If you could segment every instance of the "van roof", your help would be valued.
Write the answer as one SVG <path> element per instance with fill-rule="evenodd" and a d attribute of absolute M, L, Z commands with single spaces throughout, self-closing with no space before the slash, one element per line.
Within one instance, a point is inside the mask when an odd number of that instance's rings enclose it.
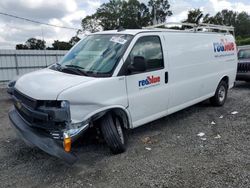
<path fill-rule="evenodd" d="M 111 30 L 103 31 L 95 33 L 93 34 L 126 34 L 135 35 L 142 32 L 156 31 L 157 30 L 142 29 L 125 29 L 121 31 L 115 30 Z"/>
<path fill-rule="evenodd" d="M 137 35 L 138 33 L 151 32 L 164 32 L 162 31 L 167 32 L 165 31 L 178 32 L 182 30 L 165 29 L 125 29 L 121 31 L 115 30 L 101 31 L 93 34 L 122 34 L 133 35 Z"/>
<path fill-rule="evenodd" d="M 233 26 L 219 25 L 210 24 L 204 23 L 194 24 L 196 23 L 191 23 L 173 22 L 169 22 L 167 23 L 163 23 L 146 27 L 142 29 L 120 29 L 116 30 L 104 31 L 96 33 L 97 34 L 126 34 L 135 35 L 139 33 L 148 32 L 170 32 L 189 33 L 210 33 L 231 34 L 235 35 L 235 31 Z M 172 26 L 170 27 L 177 26 L 177 27 L 181 26 L 180 28 L 184 26 L 187 26 L 192 29 L 183 30 L 179 30 L 173 29 L 168 28 L 168 26 Z"/>
<path fill-rule="evenodd" d="M 171 32 L 188 33 L 194 33 L 194 31 L 184 30 L 167 29 L 155 28 L 151 28 L 153 29 L 125 29 L 120 31 L 116 30 L 112 30 L 102 31 L 94 33 L 91 34 L 122 34 L 137 35 L 138 33 L 151 32 Z M 212 32 L 204 32 L 200 31 L 195 33 L 206 34 L 218 34 L 218 33 Z M 229 34 L 227 33 L 220 33 L 221 34 Z"/>

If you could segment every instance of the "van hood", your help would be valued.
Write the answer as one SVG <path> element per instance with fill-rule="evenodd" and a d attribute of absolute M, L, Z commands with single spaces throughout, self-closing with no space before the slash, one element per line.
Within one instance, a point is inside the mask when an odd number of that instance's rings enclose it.
<path fill-rule="evenodd" d="M 71 74 L 69 74 L 53 70 L 47 68 L 41 70 L 30 73 L 24 75 L 18 79 L 15 85 L 15 89 L 16 89 L 22 93 L 32 98 L 39 100 L 56 100 L 59 94 L 63 91 L 74 86 L 97 79 L 97 78 L 82 76 Z"/>

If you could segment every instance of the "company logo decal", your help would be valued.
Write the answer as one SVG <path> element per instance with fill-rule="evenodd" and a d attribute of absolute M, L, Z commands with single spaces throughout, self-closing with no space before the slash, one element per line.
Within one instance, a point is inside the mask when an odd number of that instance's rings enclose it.
<path fill-rule="evenodd" d="M 142 88 L 152 86 L 158 85 L 160 82 L 160 76 L 148 76 L 146 79 L 142 80 L 139 81 L 139 87 Z"/>
<path fill-rule="evenodd" d="M 216 57 L 227 56 L 234 55 L 234 53 L 225 53 L 228 52 L 234 52 L 235 50 L 235 43 L 233 42 L 228 42 L 227 39 L 221 39 L 221 42 L 217 42 L 213 43 L 214 51 L 216 54 L 215 58 Z M 221 55 L 218 55 L 219 54 Z"/>

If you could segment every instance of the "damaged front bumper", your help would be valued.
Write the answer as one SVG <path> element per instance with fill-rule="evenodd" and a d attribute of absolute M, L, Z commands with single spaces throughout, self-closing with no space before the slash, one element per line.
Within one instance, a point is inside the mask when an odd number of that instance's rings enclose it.
<path fill-rule="evenodd" d="M 56 140 L 50 137 L 45 132 L 38 130 L 40 129 L 33 128 L 29 125 L 30 124 L 21 118 L 16 109 L 14 109 L 9 112 L 9 118 L 13 126 L 18 132 L 22 137 L 24 140 L 36 146 L 47 153 L 51 155 L 59 158 L 66 161 L 67 163 L 72 164 L 77 161 L 77 157 L 75 154 L 71 153 L 65 152 L 63 146 L 63 142 L 59 140 Z"/>

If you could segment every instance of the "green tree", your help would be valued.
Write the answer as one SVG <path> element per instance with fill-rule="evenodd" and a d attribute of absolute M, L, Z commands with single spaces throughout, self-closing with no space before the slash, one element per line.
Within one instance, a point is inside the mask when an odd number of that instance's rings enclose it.
<path fill-rule="evenodd" d="M 204 22 L 213 24 L 222 25 L 231 26 L 235 27 L 235 35 L 242 38 L 242 40 L 247 37 L 250 37 L 250 16 L 245 12 L 238 13 L 230 10 L 221 10 L 223 11 L 219 12 L 214 16 L 210 17 L 206 20 Z"/>
<path fill-rule="evenodd" d="M 236 34 L 238 36 L 240 36 L 244 38 L 249 37 L 250 39 L 250 14 L 249 16 L 246 12 L 242 12 L 238 14 L 236 24 L 235 22 Z"/>
<path fill-rule="evenodd" d="M 45 44 L 47 43 L 43 40 L 38 39 L 34 38 L 29 38 L 31 39 L 28 39 L 25 43 L 28 48 L 29 49 L 40 50 L 44 50 L 46 46 Z"/>
<path fill-rule="evenodd" d="M 229 10 L 222 10 L 222 11 L 217 13 L 215 16 L 211 17 L 207 20 L 205 20 L 209 23 L 221 25 L 234 26 L 236 25 L 237 17 L 238 16 L 236 12 Z"/>
<path fill-rule="evenodd" d="M 24 49 L 40 50 L 44 50 L 46 47 L 46 42 L 43 40 L 38 39 L 34 38 L 30 38 L 24 43 L 26 44 L 17 44 L 16 47 L 17 50 Z"/>
<path fill-rule="evenodd" d="M 16 46 L 16 50 L 27 50 L 29 48 L 24 44 L 17 44 Z"/>
<path fill-rule="evenodd" d="M 58 50 L 67 50 L 71 49 L 72 45 L 68 42 L 56 40 L 52 43 L 52 47 L 54 47 L 49 49 Z"/>
<path fill-rule="evenodd" d="M 74 36 L 68 41 L 70 42 L 61 41 L 57 40 L 56 39 L 52 45 L 52 47 L 47 47 L 46 49 L 46 42 L 43 40 L 32 38 L 28 39 L 25 43 L 26 44 L 17 44 L 16 47 L 17 50 L 25 49 L 40 50 L 45 50 L 43 49 L 52 50 L 68 50 L 77 43 L 80 39 L 77 35 L 75 36 Z"/>
<path fill-rule="evenodd" d="M 74 46 L 79 40 L 80 42 L 80 38 L 78 36 L 74 36 L 69 40 L 69 44 L 72 46 Z"/>
<path fill-rule="evenodd" d="M 222 10 L 222 11 L 217 13 L 215 16 L 211 16 L 208 14 L 204 15 L 202 11 L 200 9 L 196 9 L 188 12 L 188 16 L 186 20 L 184 20 L 184 22 L 195 23 L 198 21 L 198 23 L 203 17 L 203 23 L 207 23 L 220 25 L 235 26 L 237 18 L 237 13 L 229 10 Z M 198 17 L 200 20 L 197 20 Z"/>
<path fill-rule="evenodd" d="M 138 16 L 139 16 L 138 18 L 140 22 L 140 25 L 143 26 L 147 26 L 151 25 L 152 21 L 151 23 L 151 17 L 149 9 L 144 3 L 141 3 L 139 8 L 138 11 Z"/>
<path fill-rule="evenodd" d="M 81 24 L 84 31 L 87 31 L 93 33 L 97 32 L 102 30 L 102 28 L 100 24 L 100 22 L 97 18 L 96 14 L 94 14 L 90 16 L 87 16 L 83 19 Z"/>
<path fill-rule="evenodd" d="M 243 45 L 250 44 L 250 15 L 249 15 L 245 12 L 238 13 L 231 10 L 223 10 L 212 16 L 208 14 L 203 17 L 203 23 L 208 23 L 212 24 L 221 25 L 231 26 L 235 27 L 235 33 L 238 45 Z M 189 11 L 187 20 L 183 21 L 185 22 L 189 22 L 194 23 L 197 16 L 203 12 L 198 9 L 191 11 Z"/>
<path fill-rule="evenodd" d="M 128 29 L 137 29 L 142 27 L 147 26 L 150 24 L 150 13 L 148 7 L 144 4 L 136 0 L 128 0 L 128 2 L 124 1 L 123 3 L 122 10 L 122 15 L 120 19 L 120 25 Z"/>
<path fill-rule="evenodd" d="M 202 17 L 204 21 L 205 20 L 209 18 L 209 14 L 203 15 L 203 12 L 199 9 L 193 9 L 195 10 L 190 10 L 188 13 L 186 21 L 185 19 L 184 22 L 191 23 L 195 23 L 197 24 L 201 21 Z"/>
<path fill-rule="evenodd" d="M 82 20 L 82 26 L 83 30 L 93 32 L 99 31 L 101 29 L 105 30 L 109 30 L 116 29 L 121 26 L 127 29 L 137 29 L 143 27 L 150 26 L 153 22 L 153 18 L 157 19 L 158 24 L 166 21 L 166 17 L 172 15 L 172 12 L 169 10 L 170 6 L 168 0 L 150 0 L 148 6 L 143 3 L 141 3 L 137 0 L 110 0 L 110 1 L 101 5 L 97 10 L 95 14 L 88 16 Z"/>
<path fill-rule="evenodd" d="M 52 43 L 52 47 L 48 47 L 47 50 L 70 50 L 79 40 L 80 42 L 80 38 L 76 35 L 77 36 L 73 36 L 69 41 L 70 42 L 56 40 Z"/>
<path fill-rule="evenodd" d="M 168 0 L 150 0 L 148 4 L 148 5 L 151 9 L 151 16 L 152 22 L 153 24 L 157 24 L 166 22 L 167 17 L 172 15 L 172 11 L 170 9 L 170 5 Z"/>
<path fill-rule="evenodd" d="M 120 21 L 122 14 L 122 9 L 124 1 L 120 0 L 110 0 L 110 2 L 102 4 L 100 8 L 97 9 L 96 15 L 96 19 L 100 20 L 100 24 L 104 30 L 111 30 L 119 27 L 120 25 Z"/>

